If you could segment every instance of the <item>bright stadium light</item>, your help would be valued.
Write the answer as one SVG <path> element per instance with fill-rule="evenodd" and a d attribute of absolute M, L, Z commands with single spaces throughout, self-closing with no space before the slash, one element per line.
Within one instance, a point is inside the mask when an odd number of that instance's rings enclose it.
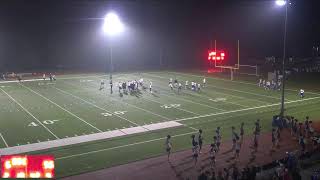
<path fill-rule="evenodd" d="M 281 6 L 282 6 L 286 5 L 287 1 L 285 0 L 277 0 L 275 1 L 276 5 Z"/>
<path fill-rule="evenodd" d="M 113 12 L 109 12 L 104 18 L 103 28 L 103 32 L 109 36 L 114 36 L 123 32 L 124 30 L 124 26 L 120 19 L 117 15 L 117 14 Z M 112 50 L 112 45 L 110 40 L 110 71 L 109 69 L 110 75 L 110 84 L 112 84 L 112 77 L 113 67 Z M 111 88 L 111 92 L 112 94 L 112 90 Z"/>
<path fill-rule="evenodd" d="M 117 15 L 115 13 L 111 12 L 107 14 L 104 19 L 103 29 L 104 33 L 105 33 L 112 36 L 120 33 L 124 31 L 124 26 Z"/>

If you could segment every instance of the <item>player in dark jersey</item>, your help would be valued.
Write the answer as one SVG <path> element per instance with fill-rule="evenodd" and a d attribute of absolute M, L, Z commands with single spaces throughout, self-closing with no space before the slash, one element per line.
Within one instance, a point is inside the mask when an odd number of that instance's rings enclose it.
<path fill-rule="evenodd" d="M 196 166 L 198 160 L 199 152 L 199 147 L 197 142 L 195 142 L 195 147 L 193 152 L 194 166 Z"/>
<path fill-rule="evenodd" d="M 215 158 L 216 154 L 216 143 L 215 145 L 214 143 L 210 145 L 209 155 L 210 157 L 210 163 L 212 170 L 214 168 L 216 160 L 216 156 Z"/>
<path fill-rule="evenodd" d="M 170 157 L 172 146 L 171 141 L 170 143 L 171 136 L 169 135 L 168 134 L 165 142 L 166 150 L 168 158 L 168 162 L 169 161 L 171 160 L 169 159 Z"/>
<path fill-rule="evenodd" d="M 113 91 L 113 83 L 111 78 L 110 80 L 110 84 L 109 82 L 110 86 L 110 92 L 112 95 Z"/>
<path fill-rule="evenodd" d="M 200 155 L 201 153 L 203 143 L 203 139 L 202 132 L 203 132 L 200 128 L 199 131 L 198 137 L 199 151 Z"/>
<path fill-rule="evenodd" d="M 195 139 L 195 135 L 194 134 L 191 136 L 192 140 L 192 152 L 194 153 L 195 150 L 197 145 L 198 145 Z"/>
<path fill-rule="evenodd" d="M 242 121 L 240 128 L 240 147 L 242 145 L 244 138 L 244 124 Z"/>

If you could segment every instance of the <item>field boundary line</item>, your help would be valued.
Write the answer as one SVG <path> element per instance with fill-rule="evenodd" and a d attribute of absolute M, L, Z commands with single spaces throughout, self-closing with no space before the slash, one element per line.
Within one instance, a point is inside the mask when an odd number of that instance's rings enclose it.
<path fill-rule="evenodd" d="M 58 78 L 58 80 L 61 79 L 61 80 L 76 79 L 86 78 L 97 77 L 103 77 L 108 75 L 93 75 L 91 76 L 80 76 L 68 77 L 64 77 Z M 49 80 L 44 80 L 41 78 L 37 79 L 26 79 L 21 81 L 24 82 L 33 82 L 38 81 L 49 82 Z M 21 82 L 17 80 L 12 80 L 10 81 L 0 81 L 0 84 L 13 83 L 17 83 Z"/>
<path fill-rule="evenodd" d="M 45 99 L 46 100 L 55 105 L 61 109 L 65 111 L 71 115 L 75 117 L 86 124 L 95 129 L 99 132 L 103 132 L 103 131 L 94 126 L 78 116 L 66 109 L 62 107 L 56 103 L 52 101 L 46 97 L 39 93 L 24 85 L 20 83 L 20 85 L 24 87 L 30 91 Z"/>
<path fill-rule="evenodd" d="M 94 151 L 90 151 L 83 153 L 75 154 L 67 156 L 57 157 L 56 160 L 68 159 L 69 158 L 81 156 L 85 155 L 92 154 L 105 151 L 127 147 L 136 145 L 143 144 L 151 142 L 153 142 L 166 139 L 166 137 L 162 137 L 162 138 L 151 139 L 151 140 L 137 142 L 124 145 L 108 148 L 96 150 Z M 197 131 L 192 131 L 194 132 L 184 133 L 170 136 L 173 137 L 171 138 L 178 137 L 193 134 L 199 132 Z"/>
<path fill-rule="evenodd" d="M 183 121 L 195 119 L 206 117 L 209 117 L 219 115 L 228 114 L 238 112 L 246 111 L 250 110 L 259 109 L 263 108 L 276 106 L 282 104 L 280 103 L 274 103 L 276 104 L 272 104 L 266 105 L 253 107 L 242 109 L 230 111 L 224 112 L 215 113 L 207 114 L 199 116 L 197 116 L 175 120 L 176 121 L 178 122 Z M 297 100 L 285 102 L 285 104 L 289 104 L 297 102 L 301 102 L 315 99 L 319 99 L 320 97 L 319 95 L 319 97 L 315 97 L 306 99 Z"/>
<path fill-rule="evenodd" d="M 156 77 L 164 79 L 166 79 L 166 78 L 161 76 L 148 73 L 143 73 L 148 75 L 151 76 Z M 225 89 L 229 90 L 234 91 L 233 89 L 225 88 L 219 88 L 219 87 L 207 84 L 207 86 L 220 89 Z M 233 95 L 228 94 L 219 92 L 216 93 L 225 94 L 231 96 L 237 97 L 239 98 L 246 99 L 245 97 Z M 252 101 L 254 101 L 252 100 L 259 102 L 267 103 L 270 104 L 270 103 L 266 101 L 262 101 L 253 99 L 247 99 Z M 280 98 L 278 99 L 274 97 L 271 97 L 276 99 L 279 100 L 280 100 Z M 248 92 L 240 91 L 246 93 Z M 272 96 L 268 96 L 266 97 L 270 97 Z M 288 100 L 287 98 L 286 100 Z"/>
<path fill-rule="evenodd" d="M 95 104 L 90 102 L 75 95 L 71 93 L 60 89 L 56 87 L 52 87 L 54 88 L 61 92 L 65 94 L 67 94 L 82 101 L 95 107 L 106 112 L 113 114 L 113 113 Z M 128 119 L 123 117 L 116 114 L 114 115 L 116 116 L 131 123 L 132 124 L 137 125 L 135 126 L 140 126 L 140 125 L 132 121 L 128 120 Z"/>
<path fill-rule="evenodd" d="M 2 134 L 1 132 L 0 134 L 1 138 L 5 144 L 7 148 L 8 147 L 9 147 L 7 143 Z"/>
<path fill-rule="evenodd" d="M 1 88 L 0 89 L 0 90 L 8 96 L 11 100 L 17 104 L 28 114 L 34 119 L 43 127 L 52 135 L 57 139 L 58 139 L 60 138 L 56 135 L 48 128 L 37 118 L 23 106 L 10 95 L 5 91 Z"/>

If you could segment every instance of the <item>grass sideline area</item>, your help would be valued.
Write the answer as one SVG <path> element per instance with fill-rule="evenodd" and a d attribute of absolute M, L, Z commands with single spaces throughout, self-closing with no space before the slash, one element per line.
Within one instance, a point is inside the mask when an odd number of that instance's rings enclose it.
<path fill-rule="evenodd" d="M 131 73 L 118 73 L 113 76 L 113 82 L 136 80 L 143 78 L 146 86 L 152 81 L 154 91 L 152 95 L 147 89 L 131 95 L 119 95 L 117 86 L 114 86 L 114 93 L 110 94 L 108 82 L 104 90 L 99 91 L 101 79 L 106 79 L 110 76 L 103 74 L 85 74 L 61 75 L 57 76 L 57 81 L 53 82 L 38 80 L 19 83 L 15 82 L 0 83 L 0 119 L 1 123 L 0 130 L 1 135 L 0 148 L 3 148 L 72 137 L 110 131 L 120 129 L 146 125 L 173 120 L 183 124 L 184 126 L 118 137 L 106 140 L 93 141 L 69 146 L 65 146 L 42 151 L 30 152 L 30 154 L 53 154 L 56 158 L 56 177 L 63 177 L 96 170 L 164 154 L 164 139 L 167 134 L 172 135 L 173 150 L 178 151 L 190 148 L 191 141 L 190 135 L 200 128 L 204 131 L 204 143 L 210 144 L 217 126 L 222 126 L 222 135 L 225 140 L 231 136 L 231 126 L 235 126 L 239 130 L 240 122 L 245 122 L 245 131 L 247 135 L 252 134 L 253 123 L 257 118 L 261 119 L 262 131 L 271 131 L 271 117 L 279 112 L 280 91 L 267 91 L 262 88 L 257 87 L 256 82 L 250 79 L 238 78 L 234 81 L 218 78 L 211 74 L 206 74 L 207 86 L 199 92 L 184 89 L 179 94 L 176 89 L 172 92 L 168 86 L 169 78 L 176 78 L 184 83 L 186 80 L 201 83 L 203 78 L 204 72 L 182 72 L 152 71 L 154 72 Z M 305 86 L 303 82 L 301 86 L 296 82 L 289 82 L 286 91 L 286 113 L 296 117 L 301 120 L 308 115 L 312 120 L 320 119 L 320 96 L 319 87 Z M 301 99 L 297 94 L 300 88 L 305 88 L 305 98 Z"/>

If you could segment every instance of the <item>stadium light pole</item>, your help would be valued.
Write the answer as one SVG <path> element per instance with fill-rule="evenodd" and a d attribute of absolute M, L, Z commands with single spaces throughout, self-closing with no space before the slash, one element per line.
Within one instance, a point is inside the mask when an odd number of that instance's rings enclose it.
<path fill-rule="evenodd" d="M 123 32 L 124 30 L 124 26 L 117 15 L 113 12 L 108 12 L 104 18 L 103 31 L 106 35 L 110 37 L 109 39 L 110 47 L 110 80 L 112 80 L 113 65 L 112 48 L 112 44 L 111 39 L 112 37 L 117 35 Z"/>
<path fill-rule="evenodd" d="M 284 31 L 283 48 L 283 52 L 282 67 L 282 71 L 283 75 L 282 80 L 282 87 L 281 102 L 280 117 L 282 118 L 284 115 L 284 110 L 285 92 L 285 80 L 286 76 L 285 67 L 286 49 L 286 44 L 287 28 L 288 10 L 288 6 L 290 3 L 290 1 L 288 0 L 276 0 L 275 2 L 277 6 L 283 7 L 284 5 L 285 9 L 285 18 Z"/>

